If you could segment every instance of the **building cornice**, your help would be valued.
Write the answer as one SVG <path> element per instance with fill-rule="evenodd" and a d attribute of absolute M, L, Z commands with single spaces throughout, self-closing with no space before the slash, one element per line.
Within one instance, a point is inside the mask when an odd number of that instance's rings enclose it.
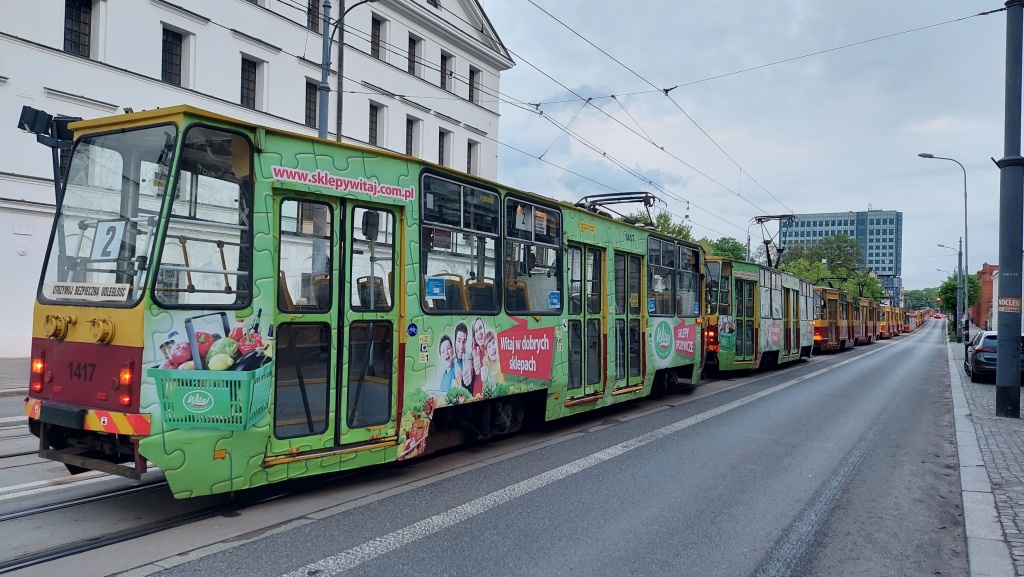
<path fill-rule="evenodd" d="M 202 25 L 207 25 L 211 20 L 206 17 L 165 0 L 150 0 L 151 4 L 166 11 L 170 12 Z"/>
<path fill-rule="evenodd" d="M 2 86 L 6 84 L 9 79 L 9 78 L 4 76 L 0 76 L 0 86 Z"/>
<path fill-rule="evenodd" d="M 74 94 L 53 88 L 43 86 L 43 90 L 46 95 L 51 98 L 84 106 L 108 113 L 116 112 L 120 106 L 99 100 L 82 95 Z"/>
<path fill-rule="evenodd" d="M 488 37 L 493 46 L 485 47 L 479 39 L 473 38 L 460 28 L 430 12 L 423 6 L 417 3 L 398 0 L 380 0 L 380 4 L 384 5 L 416 24 L 450 42 L 456 47 L 480 61 L 500 71 L 512 68 L 515 64 L 509 57 L 504 54 L 504 47 L 494 38 Z"/>
<path fill-rule="evenodd" d="M 276 54 L 282 52 L 281 48 L 255 37 L 251 36 L 236 29 L 231 28 L 232 35 L 236 38 L 252 45 L 272 52 Z"/>
<path fill-rule="evenodd" d="M 7 40 L 25 45 L 34 49 L 50 53 L 55 56 L 71 60 L 75 62 L 154 84 L 166 89 L 182 93 L 182 101 L 199 96 L 229 107 L 247 115 L 252 114 L 277 120 L 297 128 L 300 134 L 308 134 L 310 129 L 303 123 L 291 119 L 266 112 L 243 107 L 238 103 L 192 89 L 173 85 L 143 74 L 94 60 L 73 55 L 46 45 L 8 34 L 0 31 L 0 40 Z M 95 100 L 95 102 L 106 105 L 103 101 Z M 329 133 L 329 137 L 333 138 L 333 133 Z"/>

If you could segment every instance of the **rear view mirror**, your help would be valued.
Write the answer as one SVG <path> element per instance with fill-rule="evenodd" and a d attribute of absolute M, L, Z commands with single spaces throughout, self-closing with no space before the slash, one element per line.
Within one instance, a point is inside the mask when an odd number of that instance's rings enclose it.
<path fill-rule="evenodd" d="M 362 218 L 362 234 L 366 240 L 372 241 L 376 241 L 379 234 L 379 228 L 380 216 L 378 212 L 368 210 L 363 213 Z"/>

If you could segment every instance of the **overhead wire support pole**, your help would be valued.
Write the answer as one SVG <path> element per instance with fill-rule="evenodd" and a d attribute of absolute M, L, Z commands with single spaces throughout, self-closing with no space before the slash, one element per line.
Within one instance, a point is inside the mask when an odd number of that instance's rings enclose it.
<path fill-rule="evenodd" d="M 1022 293 L 1022 235 L 1024 231 L 1024 160 L 1021 156 L 1022 57 L 1024 26 L 1024 0 L 1008 0 L 1005 4 L 1007 11 L 1005 91 L 1004 156 L 997 163 L 1000 169 L 999 255 L 999 271 L 997 331 L 998 348 L 996 378 L 996 416 L 1020 418 L 1021 299 Z"/>

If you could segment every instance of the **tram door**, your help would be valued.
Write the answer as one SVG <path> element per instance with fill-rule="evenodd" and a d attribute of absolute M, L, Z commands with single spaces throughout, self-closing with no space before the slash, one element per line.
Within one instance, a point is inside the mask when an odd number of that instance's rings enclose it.
<path fill-rule="evenodd" d="M 275 237 L 279 239 L 276 312 L 274 316 L 275 362 L 273 433 L 268 454 L 289 455 L 353 444 L 372 444 L 381 440 L 384 430 L 395 426 L 396 324 L 397 309 L 394 305 L 394 250 L 400 240 L 395 213 L 367 205 L 344 203 L 331 198 L 306 195 L 301 198 L 284 197 L 275 200 Z"/>
<path fill-rule="evenodd" d="M 604 390 L 607 361 L 605 352 L 606 340 L 603 327 L 605 293 L 604 252 L 598 248 L 581 245 L 569 245 L 568 252 L 569 292 L 567 329 L 569 365 L 568 394 L 570 398 L 599 394 Z"/>
<path fill-rule="evenodd" d="M 746 362 L 755 360 L 756 348 L 755 342 L 756 336 L 755 326 L 757 322 L 755 310 L 755 281 L 735 278 L 735 287 L 735 358 L 736 362 Z"/>
<path fill-rule="evenodd" d="M 826 302 L 828 326 L 828 341 L 831 346 L 838 346 L 840 341 L 839 330 L 839 303 L 838 298 L 829 295 Z"/>
<path fill-rule="evenodd" d="M 615 251 L 613 255 L 613 309 L 611 313 L 611 341 L 614 388 L 621 388 L 643 383 L 640 343 L 641 343 L 641 310 L 640 305 L 642 269 L 642 260 L 640 256 Z"/>

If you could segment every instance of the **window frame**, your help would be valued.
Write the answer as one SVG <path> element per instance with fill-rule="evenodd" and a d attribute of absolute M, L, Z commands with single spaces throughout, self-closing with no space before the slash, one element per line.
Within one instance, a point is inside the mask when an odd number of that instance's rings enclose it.
<path fill-rule="evenodd" d="M 255 110 L 259 110 L 259 71 L 261 63 L 255 59 L 249 58 L 243 55 L 241 58 L 240 85 L 240 99 L 239 104 L 243 107 Z M 247 63 L 252 65 L 251 91 L 252 93 L 251 97 L 252 105 L 250 106 L 246 100 L 247 82 L 248 82 L 246 65 Z"/>
<path fill-rule="evenodd" d="M 366 211 L 385 213 L 390 216 L 393 238 L 390 273 L 392 279 L 396 278 L 398 257 L 403 249 L 397 239 L 399 233 L 400 219 L 398 215 L 391 206 L 377 205 L 366 202 L 356 201 L 349 204 L 352 216 L 348 225 L 348 230 L 341 232 L 347 246 L 345 250 L 348 254 L 346 287 L 348 296 L 344 300 L 344 305 L 350 312 L 362 314 L 389 313 L 396 309 L 396 293 L 395 286 L 388 286 L 387 295 L 390 305 L 386 308 L 366 308 L 352 304 L 353 286 L 358 281 L 354 273 L 355 245 L 357 241 L 354 236 L 357 228 L 362 225 L 355 218 L 355 211 L 360 208 Z M 376 276 L 375 271 L 371 270 L 370 277 Z M 385 231 L 387 227 L 382 227 Z"/>
<path fill-rule="evenodd" d="M 321 28 L 321 21 L 322 3 L 317 0 L 308 0 L 307 5 L 307 29 L 315 33 L 322 33 Z"/>
<path fill-rule="evenodd" d="M 420 193 L 418 208 L 420 216 L 419 221 L 419 229 L 416 234 L 416 241 L 419 246 L 420 270 L 418 283 L 420 292 L 419 303 L 423 314 L 443 316 L 474 315 L 481 316 L 497 316 L 503 312 L 504 291 L 499 289 L 503 286 L 504 237 L 500 223 L 502 216 L 502 194 L 497 188 L 486 186 L 436 170 L 427 168 L 422 170 L 419 177 Z M 490 310 L 473 310 L 467 306 L 464 310 L 434 310 L 427 307 L 425 281 L 427 277 L 428 257 L 430 251 L 422 241 L 425 228 L 451 231 L 454 239 L 455 234 L 470 234 L 494 239 L 494 257 L 496 297 L 497 306 Z M 450 224 L 426 220 L 425 205 L 427 198 L 425 181 L 427 177 L 438 179 L 462 187 L 467 187 L 495 195 L 499 223 L 497 232 L 490 233 L 467 228 L 465 224 L 465 194 L 460 189 L 460 224 L 457 228 Z"/>
<path fill-rule="evenodd" d="M 93 34 L 94 16 L 93 11 L 95 7 L 92 0 L 65 0 L 63 20 L 63 52 L 86 58 L 91 58 L 93 53 Z M 73 26 L 69 29 L 69 24 L 73 25 L 78 23 L 84 30 L 74 30 Z M 69 37 L 69 31 L 74 35 L 78 35 L 78 41 L 73 37 Z M 69 8 L 74 9 L 73 13 L 68 12 Z M 87 5 L 88 9 L 84 9 Z M 80 41 L 84 38 L 84 42 Z"/>
<path fill-rule="evenodd" d="M 510 311 L 506 305 L 506 286 L 502 283 L 501 297 L 502 309 L 509 315 L 547 316 L 555 316 L 560 315 L 565 311 L 566 293 L 565 287 L 567 274 L 562 272 L 568 261 L 564 256 L 567 252 L 566 244 L 564 216 L 561 210 L 553 205 L 535 202 L 513 194 L 509 194 L 502 198 L 500 217 L 503 223 L 500 236 L 505 245 L 509 247 L 513 243 L 550 249 L 554 250 L 557 256 L 555 267 L 556 267 L 557 288 L 560 295 L 560 301 L 558 309 L 550 309 L 545 312 L 537 311 Z M 536 229 L 532 227 L 529 239 L 509 236 L 508 231 L 508 206 L 510 202 L 530 205 L 532 209 L 541 208 L 550 214 L 554 213 L 558 215 L 559 223 L 559 233 L 555 244 L 536 240 Z M 508 256 L 502 251 L 502 258 Z"/>
<path fill-rule="evenodd" d="M 183 85 L 184 69 L 183 63 L 185 52 L 185 34 L 163 25 L 162 30 L 161 59 L 161 81 L 179 87 Z M 176 81 L 169 79 L 168 76 L 176 76 Z M 176 72 L 172 69 L 176 66 Z M 170 53 L 168 50 L 169 46 L 171 49 Z"/>
<path fill-rule="evenodd" d="M 306 79 L 305 106 L 305 126 L 316 129 L 318 128 L 319 98 L 319 84 Z"/>
<path fill-rule="evenodd" d="M 302 204 L 315 204 L 325 206 L 331 218 L 328 241 L 328 259 L 333 260 L 332 254 L 336 241 L 337 210 L 328 200 L 312 199 L 296 195 L 280 197 L 278 206 L 283 207 L 285 202 L 291 201 Z M 331 314 L 337 300 L 338 284 L 332 274 L 329 287 L 330 299 L 328 308 L 303 308 L 284 309 L 280 307 L 280 300 L 276 300 L 274 304 L 275 314 L 286 315 L 324 315 Z M 278 236 L 276 249 L 277 253 L 277 260 L 274 264 L 280 272 L 281 246 L 287 234 L 280 225 L 284 214 L 279 210 L 277 217 L 277 226 Z M 297 219 L 301 220 L 301 210 L 297 210 Z M 299 234 L 287 231 L 288 235 Z M 328 271 L 329 275 L 334 271 Z"/>
<path fill-rule="evenodd" d="M 157 296 L 155 279 L 150 285 L 150 297 L 155 305 L 166 310 L 243 310 L 252 306 L 255 280 L 252 263 L 255 252 L 253 248 L 253 223 L 255 211 L 255 144 L 248 134 L 239 130 L 203 122 L 197 122 L 187 125 L 183 130 L 179 125 L 178 129 L 181 135 L 175 149 L 175 161 L 172 167 L 173 179 L 168 182 L 167 191 L 177 190 L 181 170 L 180 165 L 181 151 L 185 144 L 188 133 L 194 128 L 203 128 L 217 130 L 243 138 L 249 147 L 249 190 L 247 191 L 249 203 L 249 225 L 246 231 L 250 242 L 249 269 L 247 278 L 250 289 L 247 300 L 241 303 L 227 304 L 216 303 L 210 304 L 189 304 L 185 306 L 174 303 L 164 303 Z M 170 204 L 161 207 L 165 214 L 161 216 L 161 233 L 159 242 L 154 250 L 150 276 L 155 277 L 161 269 L 163 249 L 166 245 L 166 232 L 173 209 L 174 195 L 168 192 L 166 202 Z M 239 285 L 238 279 L 244 278 L 240 275 L 236 275 L 235 288 Z M 240 189 L 239 198 L 246 192 Z M 243 251 L 239 246 L 240 259 Z"/>

